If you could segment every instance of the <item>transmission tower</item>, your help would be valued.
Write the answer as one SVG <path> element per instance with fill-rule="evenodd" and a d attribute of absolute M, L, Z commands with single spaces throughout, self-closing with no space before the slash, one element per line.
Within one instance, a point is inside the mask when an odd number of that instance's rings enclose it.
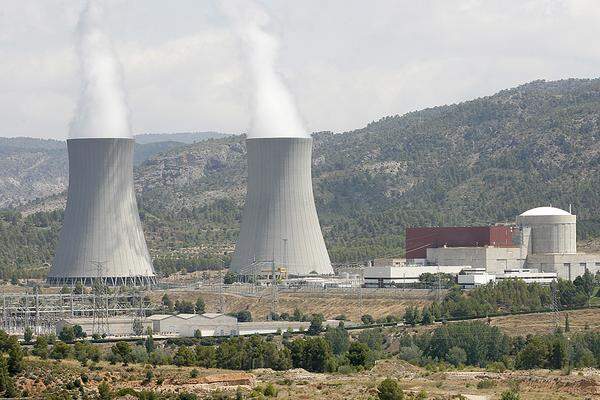
<path fill-rule="evenodd" d="M 553 280 L 550 285 L 551 291 L 552 308 L 554 327 L 555 331 L 558 330 L 560 323 L 559 302 L 558 298 L 557 287 L 557 281 Z"/>
<path fill-rule="evenodd" d="M 278 289 L 276 271 L 276 266 L 274 258 L 271 262 L 271 272 L 272 276 L 271 289 L 272 293 L 271 300 L 271 311 L 268 319 L 272 319 L 273 315 L 277 314 L 278 306 Z"/>
<path fill-rule="evenodd" d="M 109 314 L 108 305 L 109 300 L 108 298 L 107 287 L 104 283 L 102 277 L 104 276 L 103 272 L 106 261 L 93 261 L 91 262 L 96 268 L 96 276 L 93 289 L 94 296 L 93 301 L 93 323 L 92 332 L 102 335 L 109 333 L 108 314 Z"/>

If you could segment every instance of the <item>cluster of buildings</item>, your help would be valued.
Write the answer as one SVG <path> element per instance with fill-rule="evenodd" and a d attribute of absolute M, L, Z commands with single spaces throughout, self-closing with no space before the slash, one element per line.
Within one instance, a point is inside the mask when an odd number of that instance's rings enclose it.
<path fill-rule="evenodd" d="M 514 224 L 474 227 L 442 227 L 406 228 L 406 259 L 376 259 L 364 272 L 364 282 L 367 287 L 386 287 L 419 282 L 421 275 L 427 273 L 435 274 L 440 273 L 454 275 L 458 283 L 466 287 L 472 287 L 503 279 L 522 279 L 527 282 L 535 282 L 547 284 L 558 278 L 572 280 L 588 271 L 594 273 L 600 271 L 600 254 L 577 252 L 576 241 L 576 216 L 566 211 L 552 207 L 539 207 L 527 211 L 518 216 Z"/>
<path fill-rule="evenodd" d="M 56 331 L 57 335 L 66 327 L 80 326 L 89 337 L 96 333 L 112 338 L 126 338 L 145 335 L 149 328 L 156 338 L 183 337 L 216 337 L 261 334 L 272 334 L 289 331 L 295 332 L 307 330 L 311 322 L 293 321 L 264 321 L 238 322 L 237 318 L 229 315 L 217 313 L 193 314 L 180 313 L 175 315 L 167 314 L 154 314 L 146 317 L 134 318 L 127 316 L 115 316 L 102 319 L 82 318 L 74 317 L 61 319 L 56 324 Z M 324 322 L 324 326 L 337 326 L 339 321 L 330 320 Z M 346 326 L 352 326 L 351 322 L 347 322 Z"/>

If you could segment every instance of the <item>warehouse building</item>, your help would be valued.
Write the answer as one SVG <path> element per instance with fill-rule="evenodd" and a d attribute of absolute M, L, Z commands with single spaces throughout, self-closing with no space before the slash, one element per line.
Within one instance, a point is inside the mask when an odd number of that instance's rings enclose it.
<path fill-rule="evenodd" d="M 413 284 L 418 283 L 421 275 L 428 273 L 433 274 L 442 273 L 456 276 L 463 270 L 471 268 L 465 265 L 457 266 L 405 266 L 400 267 L 392 266 L 382 266 L 365 268 L 364 273 L 364 286 L 380 288 L 397 286 L 401 286 L 405 284 Z"/>
<path fill-rule="evenodd" d="M 173 315 L 157 314 L 138 319 L 142 326 L 142 332 L 146 332 L 150 327 L 155 335 L 162 336 L 191 337 L 198 331 L 204 336 L 221 336 L 236 335 L 238 331 L 237 318 L 222 314 L 207 313 L 205 314 L 181 314 Z M 104 319 L 96 318 L 69 318 L 60 320 L 55 327 L 58 335 L 64 327 L 79 325 L 88 336 L 98 333 L 111 337 L 126 337 L 134 335 L 134 325 L 135 317 L 112 317 Z"/>
<path fill-rule="evenodd" d="M 188 314 L 166 315 L 161 314 L 151 315 L 148 319 L 152 321 L 152 328 L 155 333 L 166 336 L 193 337 L 198 332 L 203 336 L 220 336 L 237 335 L 238 331 L 238 323 L 236 318 L 231 316 L 215 313 L 207 313 L 203 314 Z"/>

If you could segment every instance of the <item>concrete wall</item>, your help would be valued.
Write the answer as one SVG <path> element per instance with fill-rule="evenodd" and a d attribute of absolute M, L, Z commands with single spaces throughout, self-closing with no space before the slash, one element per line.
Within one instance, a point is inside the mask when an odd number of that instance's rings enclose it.
<path fill-rule="evenodd" d="M 535 268 L 544 272 L 556 272 L 559 278 L 569 280 L 573 280 L 577 277 L 585 273 L 586 268 L 593 274 L 600 270 L 600 254 L 594 254 L 579 253 L 575 254 L 533 254 L 528 257 L 527 264 L 527 268 Z"/>
<path fill-rule="evenodd" d="M 440 265 L 472 266 L 474 268 L 485 268 L 488 273 L 495 274 L 503 273 L 505 269 L 517 269 L 525 267 L 526 253 L 521 247 L 508 247 L 504 248 L 488 247 L 448 247 L 446 248 L 433 248 L 427 249 L 427 258 L 429 262 Z"/>
<path fill-rule="evenodd" d="M 96 277 L 106 278 L 107 284 L 144 284 L 154 280 L 155 275 L 144 237 L 137 206 L 133 183 L 133 157 L 134 139 L 112 138 L 108 139 L 68 139 L 69 171 L 68 195 L 63 227 L 60 233 L 60 239 L 56 251 L 56 255 L 48 276 L 49 283 L 58 285 L 74 283 L 78 281 L 88 285 Z"/>
<path fill-rule="evenodd" d="M 576 245 L 576 215 L 551 215 L 547 216 L 537 215 L 527 216 L 521 215 L 517 217 L 517 223 L 525 227 L 531 227 L 531 254 L 545 254 L 549 253 L 568 254 L 573 254 L 577 252 Z"/>
<path fill-rule="evenodd" d="M 312 138 L 256 138 L 246 140 L 248 160 L 248 170 L 247 193 L 239 237 L 231 264 L 231 269 L 238 273 L 251 275 L 254 261 L 265 262 L 260 268 L 270 267 L 270 262 L 274 259 L 276 266 L 286 268 L 289 275 L 307 275 L 314 271 L 320 274 L 334 274 L 320 227 L 314 202 L 311 173 Z"/>

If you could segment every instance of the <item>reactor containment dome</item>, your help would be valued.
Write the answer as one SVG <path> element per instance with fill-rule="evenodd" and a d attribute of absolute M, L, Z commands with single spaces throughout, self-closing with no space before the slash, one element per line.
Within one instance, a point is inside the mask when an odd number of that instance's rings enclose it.
<path fill-rule="evenodd" d="M 76 283 L 90 285 L 99 280 L 106 285 L 146 285 L 154 283 L 156 278 L 144 236 L 138 210 L 133 183 L 133 160 L 134 140 L 126 138 L 83 138 L 67 140 L 69 163 L 69 177 L 68 196 L 63 225 L 54 261 L 46 281 L 53 285 L 72 285 Z"/>
<path fill-rule="evenodd" d="M 240 231 L 231 265 L 232 271 L 244 275 L 252 275 L 258 269 L 266 270 L 270 265 L 284 268 L 289 276 L 305 276 L 316 273 L 321 275 L 334 274 L 320 227 L 313 196 L 311 172 L 312 138 L 298 138 L 280 137 L 278 138 L 250 138 L 246 140 L 248 163 L 247 193 Z"/>
<path fill-rule="evenodd" d="M 552 207 L 537 207 L 523 213 L 517 217 L 517 224 L 523 227 L 529 227 L 531 230 L 531 254 L 573 254 L 577 252 L 576 245 L 576 216 L 564 210 Z"/>

